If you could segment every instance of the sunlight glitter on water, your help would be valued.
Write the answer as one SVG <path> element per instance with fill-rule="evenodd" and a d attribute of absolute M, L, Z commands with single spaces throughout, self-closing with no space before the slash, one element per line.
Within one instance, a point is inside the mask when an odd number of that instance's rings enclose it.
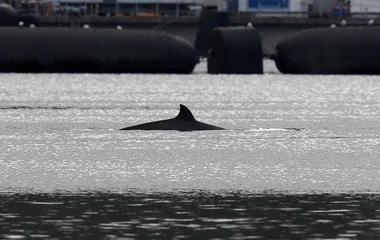
<path fill-rule="evenodd" d="M 194 75 L 137 75 L 19 74 L 0 74 L 0 149 L 1 153 L 0 189 L 37 189 L 41 190 L 68 189 L 112 189 L 116 191 L 129 188 L 161 190 L 180 189 L 209 189 L 302 191 L 320 191 L 324 192 L 345 191 L 380 191 L 380 173 L 377 162 L 380 149 L 380 82 L 374 76 L 292 76 L 273 73 L 273 62 L 266 62 L 266 75 L 206 75 L 200 64 Z M 174 131 L 126 132 L 117 129 L 135 124 L 174 117 L 178 112 L 179 103 L 186 104 L 198 120 L 227 128 L 227 131 L 179 133 Z"/>

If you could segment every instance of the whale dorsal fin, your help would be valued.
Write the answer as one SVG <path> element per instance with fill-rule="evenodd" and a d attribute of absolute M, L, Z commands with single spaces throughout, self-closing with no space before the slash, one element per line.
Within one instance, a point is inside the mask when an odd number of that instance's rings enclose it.
<path fill-rule="evenodd" d="M 187 121 L 194 121 L 195 119 L 193 115 L 189 109 L 185 106 L 181 104 L 180 105 L 180 110 L 179 114 L 174 118 Z"/>

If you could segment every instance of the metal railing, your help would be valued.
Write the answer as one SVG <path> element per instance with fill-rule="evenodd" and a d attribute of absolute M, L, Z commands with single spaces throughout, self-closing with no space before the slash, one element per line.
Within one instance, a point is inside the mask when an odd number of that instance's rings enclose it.
<path fill-rule="evenodd" d="M 79 4 L 66 2 L 64 3 L 54 3 L 41 1 L 35 2 L 31 2 L 27 4 L 22 4 L 17 10 L 24 14 L 29 14 L 39 16 L 91 16 L 110 17 L 114 16 L 123 17 L 169 17 L 194 16 L 198 16 L 202 5 L 200 4 L 191 4 L 187 2 L 191 2 L 194 3 L 194 0 L 186 1 L 173 1 L 173 3 L 151 2 L 151 3 L 129 2 L 131 3 L 120 2 L 116 0 L 112 0 L 109 2 L 95 3 L 88 1 Z"/>
<path fill-rule="evenodd" d="M 27 4 L 22 4 L 18 9 L 20 13 L 39 16 L 50 17 L 66 16 L 91 17 L 114 17 L 112 16 L 131 18 L 168 18 L 195 17 L 199 16 L 200 11 L 202 7 L 201 0 L 173 0 L 172 3 L 168 3 L 169 0 L 158 2 L 160 0 L 145 0 L 145 3 L 122 0 L 105 0 L 100 3 L 95 0 L 83 0 L 86 2 L 76 3 L 65 2 L 65 3 L 42 1 L 31 1 Z M 309 11 L 263 10 L 258 9 L 257 11 L 244 12 L 234 11 L 229 12 L 232 17 L 284 17 L 295 18 L 328 18 L 332 19 L 349 17 L 354 18 L 380 18 L 380 12 L 368 12 L 354 13 L 350 12 L 343 14 L 343 12 L 334 15 L 332 12 L 323 16 L 316 15 Z"/>

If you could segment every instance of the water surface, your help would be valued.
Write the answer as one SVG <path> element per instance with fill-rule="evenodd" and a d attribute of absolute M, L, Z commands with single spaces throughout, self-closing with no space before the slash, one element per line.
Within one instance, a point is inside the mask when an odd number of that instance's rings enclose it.
<path fill-rule="evenodd" d="M 271 62 L 266 62 L 266 75 L 206 75 L 204 63 L 191 75 L 137 75 L 23 74 L 0 74 L 0 205 L 0 228 L 3 238 L 22 236 L 36 238 L 73 236 L 133 237 L 183 238 L 240 238 L 246 237 L 281 238 L 370 238 L 378 235 L 378 193 L 380 189 L 379 158 L 380 100 L 380 80 L 374 76 L 334 76 L 280 75 Z M 121 131 L 117 129 L 136 124 L 174 117 L 178 112 L 180 102 L 189 107 L 198 120 L 229 129 L 224 131 L 179 132 L 171 131 Z"/>

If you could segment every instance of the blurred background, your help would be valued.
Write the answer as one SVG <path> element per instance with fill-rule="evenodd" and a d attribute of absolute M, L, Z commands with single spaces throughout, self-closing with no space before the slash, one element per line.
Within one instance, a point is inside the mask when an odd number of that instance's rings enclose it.
<path fill-rule="evenodd" d="M 80 17 L 113 17 L 134 18 L 138 17 L 155 18 L 173 17 L 182 18 L 196 18 L 199 14 L 202 7 L 206 6 L 213 7 L 218 11 L 228 12 L 231 17 L 292 17 L 301 19 L 308 18 L 336 18 L 359 17 L 378 18 L 380 11 L 380 1 L 376 0 L 272 0 L 0 0 L 5 3 L 9 4 L 22 14 L 32 15 L 46 18 L 59 17 L 63 18 L 71 16 Z"/>

